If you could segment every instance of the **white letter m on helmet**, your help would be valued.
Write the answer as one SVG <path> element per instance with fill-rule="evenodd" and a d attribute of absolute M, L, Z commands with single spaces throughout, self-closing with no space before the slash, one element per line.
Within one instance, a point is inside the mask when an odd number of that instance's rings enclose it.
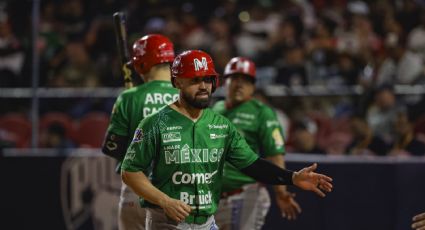
<path fill-rule="evenodd" d="M 194 58 L 194 63 L 195 71 L 199 71 L 200 69 L 207 70 L 208 70 L 208 68 L 207 61 L 205 57 L 202 57 L 202 61 L 198 60 L 200 59 Z"/>

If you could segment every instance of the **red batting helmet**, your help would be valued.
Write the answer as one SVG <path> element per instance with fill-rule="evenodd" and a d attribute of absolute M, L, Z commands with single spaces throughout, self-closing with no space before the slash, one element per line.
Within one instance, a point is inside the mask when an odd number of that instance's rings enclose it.
<path fill-rule="evenodd" d="M 242 57 L 233 57 L 227 64 L 224 71 L 224 77 L 226 77 L 233 74 L 242 74 L 250 77 L 254 80 L 255 80 L 256 74 L 256 70 L 255 63 L 249 59 Z"/>
<path fill-rule="evenodd" d="M 174 58 L 174 47 L 172 42 L 166 37 L 162 35 L 158 34 L 150 34 L 143 37 L 134 42 L 132 49 L 133 53 L 132 63 L 136 71 L 140 74 L 144 74 L 148 72 L 154 65 L 162 63 L 169 63 L 173 62 Z"/>
<path fill-rule="evenodd" d="M 214 77 L 212 92 L 214 92 L 218 83 L 218 74 L 215 70 L 215 67 L 212 59 L 209 54 L 200 50 L 188 50 L 178 55 L 174 60 L 171 70 L 172 83 L 174 84 L 175 78 L 180 77 L 185 78 L 189 78 L 210 76 Z"/>

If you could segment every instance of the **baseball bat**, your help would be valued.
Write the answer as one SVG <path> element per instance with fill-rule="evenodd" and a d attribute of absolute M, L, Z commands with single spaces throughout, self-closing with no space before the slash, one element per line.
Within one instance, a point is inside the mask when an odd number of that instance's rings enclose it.
<path fill-rule="evenodd" d="M 133 81 L 132 83 L 130 64 L 131 66 L 130 57 L 130 56 L 127 44 L 127 38 L 126 19 L 125 14 L 122 12 L 114 12 L 113 17 L 115 32 L 117 43 L 117 45 L 120 61 L 122 68 L 121 68 L 124 80 L 124 85 L 126 89 L 134 87 L 133 86 Z"/>

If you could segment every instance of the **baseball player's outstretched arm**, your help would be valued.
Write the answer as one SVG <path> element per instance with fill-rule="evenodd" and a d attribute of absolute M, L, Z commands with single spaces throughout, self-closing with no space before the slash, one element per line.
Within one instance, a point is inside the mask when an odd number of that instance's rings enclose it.
<path fill-rule="evenodd" d="M 263 183 L 274 185 L 295 185 L 300 188 L 306 190 L 312 191 L 318 194 L 319 196 L 324 197 L 326 194 L 322 191 L 330 192 L 332 189 L 332 178 L 322 174 L 315 173 L 314 171 L 317 167 L 316 163 L 310 166 L 294 172 L 289 170 L 283 169 L 263 159 L 259 158 L 253 163 L 247 167 L 240 170 L 244 173 Z"/>
<path fill-rule="evenodd" d="M 425 230 L 425 212 L 420 214 L 419 214 L 413 217 L 413 221 L 412 228 L 416 230 Z"/>
<path fill-rule="evenodd" d="M 184 220 L 191 212 L 191 207 L 185 203 L 179 200 L 171 198 L 167 195 L 159 190 L 154 186 L 152 184 L 143 172 L 134 172 L 122 171 L 121 175 L 123 182 L 129 186 L 136 194 L 145 199 L 151 203 L 159 206 L 163 209 L 166 215 L 175 220 L 179 222 Z"/>

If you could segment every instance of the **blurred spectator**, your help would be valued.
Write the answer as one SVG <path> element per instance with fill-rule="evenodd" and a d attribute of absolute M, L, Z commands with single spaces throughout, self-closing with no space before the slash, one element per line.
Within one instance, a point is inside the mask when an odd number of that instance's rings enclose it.
<path fill-rule="evenodd" d="M 57 18 L 61 26 L 58 29 L 62 32 L 68 37 L 73 37 L 77 36 L 82 38 L 87 29 L 88 25 L 89 16 L 89 12 L 86 12 L 86 2 L 81 0 L 69 0 L 67 1 L 61 1 L 57 8 L 58 12 Z"/>
<path fill-rule="evenodd" d="M 394 33 L 387 34 L 385 45 L 388 53 L 387 57 L 379 68 L 377 75 L 377 80 L 376 85 L 389 84 L 413 84 L 418 81 L 420 81 L 424 70 L 423 61 L 420 55 L 416 54 L 411 51 L 406 49 L 405 44 L 401 37 Z"/>
<path fill-rule="evenodd" d="M 297 153 L 320 154 L 324 154 L 325 152 L 317 145 L 315 137 L 314 128 L 310 126 L 306 123 L 302 121 L 296 121 L 292 126 L 292 142 L 293 146 L 292 147 L 291 152 Z"/>
<path fill-rule="evenodd" d="M 60 33 L 60 25 L 59 21 L 55 19 L 56 11 L 56 3 L 45 1 L 47 2 L 43 2 L 40 14 L 40 33 L 38 49 L 40 56 L 40 85 L 45 86 L 48 84 L 48 76 L 49 72 L 53 69 L 58 68 L 58 64 L 55 59 L 56 55 L 60 54 L 61 50 L 65 47 L 66 37 Z"/>
<path fill-rule="evenodd" d="M 339 51 L 346 52 L 363 56 L 367 56 L 370 52 L 378 50 L 380 48 L 381 42 L 380 40 L 373 30 L 372 24 L 369 18 L 369 6 L 365 2 L 361 1 L 353 1 L 347 4 L 347 14 L 345 18 L 345 26 L 342 30 L 337 32 L 337 47 Z"/>
<path fill-rule="evenodd" d="M 116 46 L 112 45 L 116 43 L 115 38 L 114 30 L 112 20 L 105 19 L 101 19 L 92 21 L 92 22 L 88 31 L 85 38 L 84 43 L 86 47 L 87 52 L 89 52 L 90 58 L 94 66 L 94 70 L 98 76 L 100 82 L 99 83 L 105 86 L 115 86 L 122 83 L 122 78 L 121 73 L 119 68 L 113 68 L 114 66 L 119 67 L 118 60 L 119 60 L 116 54 Z M 132 79 L 139 79 L 137 76 Z"/>
<path fill-rule="evenodd" d="M 243 31 L 239 34 L 236 39 L 236 44 L 237 51 L 239 55 L 254 59 L 259 55 L 260 51 L 266 49 L 267 45 L 268 38 L 272 32 L 276 30 L 281 20 L 279 15 L 270 12 L 266 7 L 258 6 L 251 6 L 249 11 L 244 11 L 239 14 L 239 17 L 242 22 L 241 26 Z"/>
<path fill-rule="evenodd" d="M 276 83 L 283 84 L 287 86 L 296 86 L 307 85 L 307 75 L 304 63 L 305 63 L 303 48 L 295 46 L 293 47 L 287 48 L 284 54 L 284 58 L 283 63 L 280 63 L 278 70 L 278 75 L 275 81 Z"/>
<path fill-rule="evenodd" d="M 352 155 L 376 155 L 383 156 L 387 154 L 389 150 L 389 146 L 379 137 L 375 135 L 372 130 L 368 125 L 365 119 L 359 116 L 353 116 L 350 120 L 350 126 L 353 138 L 353 140 L 347 148 L 346 153 Z"/>
<path fill-rule="evenodd" d="M 25 54 L 22 45 L 14 34 L 11 27 L 7 13 L 0 8 L 0 87 L 17 87 L 21 82 L 21 73 L 23 69 L 24 64 Z"/>
<path fill-rule="evenodd" d="M 8 130 L 1 128 L 0 129 L 0 155 L 2 154 L 2 150 L 5 148 L 16 148 L 17 144 L 18 137 L 13 133 L 8 131 Z"/>
<path fill-rule="evenodd" d="M 327 17 L 320 17 L 317 22 L 314 28 L 313 33 L 311 37 L 308 41 L 306 45 L 306 48 L 307 52 L 311 52 L 317 49 L 332 49 L 336 48 L 337 42 L 337 41 L 333 34 L 334 34 L 337 24 L 331 19 Z"/>
<path fill-rule="evenodd" d="M 412 29 L 416 27 L 419 24 L 420 20 L 421 10 L 420 5 L 419 5 L 421 1 L 413 0 L 405 0 L 400 2 L 402 5 L 401 9 L 397 13 L 396 17 L 402 26 L 402 27 L 404 31 L 402 31 L 406 34 L 410 33 Z"/>
<path fill-rule="evenodd" d="M 359 64 L 354 57 L 347 53 L 340 53 L 338 57 L 337 63 L 338 65 L 338 70 L 337 74 L 342 81 L 343 81 L 345 85 L 355 85 L 359 83 L 359 79 L 361 74 L 361 69 L 359 65 Z"/>
<path fill-rule="evenodd" d="M 375 1 L 310 1 L 306 0 L 288 1 L 209 1 L 206 7 L 195 1 L 120 1 L 116 0 L 86 1 L 81 0 L 59 1 L 41 1 L 40 18 L 40 38 L 37 47 L 40 54 L 40 86 L 45 87 L 100 87 L 105 86 L 122 87 L 122 80 L 112 25 L 111 14 L 118 9 L 125 11 L 128 17 L 127 23 L 129 41 L 142 34 L 156 32 L 168 35 L 175 44 L 177 53 L 189 48 L 209 50 L 216 64 L 216 69 L 221 70 L 232 56 L 247 56 L 253 58 L 258 65 L 258 75 L 263 77 L 258 83 L 262 86 L 276 83 L 291 86 L 323 85 L 327 87 L 359 84 L 365 87 L 366 94 L 375 87 L 390 84 L 423 84 L 425 80 L 425 10 L 423 2 L 414 0 L 398 1 L 391 0 Z M 30 85 L 31 44 L 30 15 L 31 1 L 2 1 L 0 7 L 0 87 L 24 87 Z M 394 106 L 380 105 L 396 100 L 388 95 L 379 95 L 367 113 L 367 120 L 375 134 L 390 142 L 393 135 L 391 124 L 394 120 Z M 104 110 L 106 99 L 83 100 L 42 99 L 41 103 L 43 112 L 53 109 L 72 112 L 76 117 L 93 110 Z M 364 111 L 370 102 L 370 98 L 356 95 L 349 99 L 356 105 L 357 98 Z M 330 104 L 327 114 L 339 113 L 341 108 L 336 107 L 333 99 L 318 97 Z M 298 105 L 286 100 L 274 103 L 289 112 Z M 25 107 L 20 103 L 9 104 L 5 99 L 3 110 L 16 110 L 17 106 Z M 325 140 L 331 137 L 318 137 L 318 144 L 329 153 Z M 416 99 L 403 96 L 404 101 L 414 105 Z M 423 113 L 421 106 L 414 106 L 418 117 Z M 313 113 L 318 108 L 311 108 Z M 60 103 L 50 103 L 54 100 Z"/>
<path fill-rule="evenodd" d="M 66 132 L 65 127 L 61 124 L 56 122 L 51 124 L 50 124 L 47 129 L 42 135 L 41 143 L 41 147 L 46 148 L 53 148 L 64 151 L 65 150 L 69 148 L 73 148 L 77 146 L 71 141 L 71 140 L 66 137 Z"/>
<path fill-rule="evenodd" d="M 326 139 L 328 139 L 326 144 L 325 149 L 326 154 L 331 155 L 342 155 L 347 154 L 347 146 L 349 146 L 352 141 L 352 135 L 348 132 L 335 131 L 330 134 L 330 136 Z"/>
<path fill-rule="evenodd" d="M 50 85 L 57 87 L 94 87 L 99 86 L 99 80 L 93 64 L 83 43 L 79 41 L 70 41 L 66 46 L 64 52 L 64 57 L 62 61 L 62 66 L 58 69 L 56 74 L 54 74 L 50 80 Z"/>
<path fill-rule="evenodd" d="M 298 20 L 293 18 L 287 18 L 278 24 L 277 29 L 272 31 L 268 39 L 265 49 L 260 51 L 257 57 L 257 61 L 259 64 L 259 66 L 269 66 L 275 63 L 282 65 L 283 60 L 285 56 L 286 51 L 288 47 L 301 46 L 300 34 L 296 29 L 296 25 Z"/>
<path fill-rule="evenodd" d="M 397 113 L 399 108 L 396 103 L 396 99 L 393 88 L 388 85 L 383 85 L 377 89 L 374 95 L 374 100 L 372 104 L 368 109 L 366 118 L 368 123 L 370 127 L 376 135 L 383 139 L 387 143 L 391 143 L 394 139 L 394 130 L 393 125 L 396 119 Z"/>
<path fill-rule="evenodd" d="M 408 36 L 407 47 L 412 51 L 420 55 L 421 55 L 422 59 L 424 59 L 425 57 L 425 11 L 423 8 L 422 11 L 420 18 L 420 24 L 411 31 Z"/>
<path fill-rule="evenodd" d="M 337 53 L 336 52 L 336 40 L 334 34 L 336 24 L 330 19 L 324 18 L 318 20 L 319 21 L 317 25 L 314 29 L 312 36 L 306 43 L 306 49 L 309 60 L 307 63 L 308 75 L 308 80 L 309 84 L 316 85 L 322 85 L 327 84 L 330 77 L 335 75 L 336 69 L 335 62 Z"/>
<path fill-rule="evenodd" d="M 184 12 L 182 13 L 181 18 L 182 34 L 184 35 L 183 44 L 184 50 L 193 49 L 205 49 L 210 44 L 210 40 L 208 35 L 205 30 L 205 27 L 200 24 L 198 18 L 194 15 L 192 11 L 192 6 L 190 2 L 182 8 Z"/>
<path fill-rule="evenodd" d="M 232 43 L 232 40 L 230 28 L 226 21 L 222 18 L 214 17 L 209 20 L 208 26 L 208 32 L 210 35 L 210 42 L 209 49 L 215 64 L 216 71 L 220 72 L 224 72 L 225 66 L 230 59 L 234 56 L 235 52 L 235 48 Z"/>
<path fill-rule="evenodd" d="M 392 146 L 391 155 L 414 155 L 418 156 L 421 155 L 425 155 L 425 144 L 417 139 L 415 135 L 413 127 L 412 120 L 407 111 L 400 111 L 397 116 L 395 123 L 394 122 L 396 137 Z"/>

